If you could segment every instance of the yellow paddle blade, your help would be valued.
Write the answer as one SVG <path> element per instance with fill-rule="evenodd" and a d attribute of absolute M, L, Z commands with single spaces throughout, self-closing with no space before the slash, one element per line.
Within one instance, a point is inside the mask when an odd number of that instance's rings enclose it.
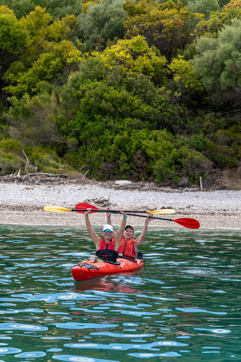
<path fill-rule="evenodd" d="M 56 212 L 63 212 L 72 211 L 72 209 L 65 208 L 60 206 L 55 206 L 47 205 L 49 206 L 45 206 L 44 209 L 45 211 Z"/>
<path fill-rule="evenodd" d="M 176 213 L 176 210 L 172 209 L 161 209 L 159 210 L 145 211 L 149 214 L 172 214 Z"/>

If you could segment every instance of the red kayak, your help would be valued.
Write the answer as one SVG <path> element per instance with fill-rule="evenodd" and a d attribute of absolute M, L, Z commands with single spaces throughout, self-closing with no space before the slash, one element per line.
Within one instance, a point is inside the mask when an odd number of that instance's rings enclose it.
<path fill-rule="evenodd" d="M 134 271 L 140 268 L 144 265 L 144 261 L 141 259 L 130 260 L 125 258 L 119 257 L 116 263 L 112 263 L 104 261 L 98 261 L 92 262 L 89 260 L 85 260 L 72 268 L 72 274 L 75 281 L 81 281 L 90 279 L 110 274 L 126 272 Z"/>

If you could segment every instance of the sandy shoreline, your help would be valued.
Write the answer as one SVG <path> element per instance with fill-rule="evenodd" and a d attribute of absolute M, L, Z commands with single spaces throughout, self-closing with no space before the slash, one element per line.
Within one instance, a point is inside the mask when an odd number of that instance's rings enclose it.
<path fill-rule="evenodd" d="M 175 215 L 163 216 L 165 218 L 171 218 L 188 217 L 198 219 L 202 229 L 241 229 L 241 191 L 223 190 L 206 191 L 190 190 L 175 190 L 160 188 L 130 188 L 121 186 L 119 187 L 108 184 L 90 182 L 82 184 L 81 183 L 55 184 L 43 184 L 39 185 L 18 183 L 0 183 L 0 224 L 33 225 L 70 226 L 75 227 L 84 226 L 84 215 L 71 212 L 61 213 L 47 212 L 42 209 L 47 205 L 55 205 L 72 208 L 79 202 L 88 202 L 102 208 L 108 206 L 112 209 L 127 209 L 146 210 L 165 208 L 172 208 L 177 211 Z M 154 226 L 163 227 L 184 228 L 174 222 L 158 220 L 154 220 L 150 225 Z M 105 223 L 105 215 L 100 213 L 91 215 L 92 224 L 99 225 Z M 128 223 L 135 225 L 143 225 L 144 218 L 128 216 Z M 113 215 L 112 220 L 114 224 L 119 224 L 121 219 L 120 215 Z"/>

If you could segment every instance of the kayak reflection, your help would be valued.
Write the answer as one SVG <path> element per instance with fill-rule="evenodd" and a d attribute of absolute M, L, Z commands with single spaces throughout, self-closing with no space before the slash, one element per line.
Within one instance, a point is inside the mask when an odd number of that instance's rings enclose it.
<path fill-rule="evenodd" d="M 116 274 L 114 275 L 108 275 L 95 278 L 78 282 L 75 282 L 75 290 L 79 291 L 90 290 L 97 290 L 109 292 L 116 292 L 131 293 L 140 294 L 141 292 L 140 290 L 134 289 L 132 283 L 126 282 L 119 279 L 116 277 L 120 274 Z M 134 272 L 128 272 L 124 273 L 125 278 L 126 277 L 130 277 L 130 278 L 136 275 L 141 274 L 141 270 L 138 270 Z M 123 272 L 121 275 L 123 278 Z"/>

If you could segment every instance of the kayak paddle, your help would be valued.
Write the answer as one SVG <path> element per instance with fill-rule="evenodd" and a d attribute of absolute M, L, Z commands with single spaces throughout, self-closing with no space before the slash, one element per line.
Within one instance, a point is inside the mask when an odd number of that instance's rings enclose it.
<path fill-rule="evenodd" d="M 90 213 L 99 212 L 103 212 L 120 213 L 120 211 L 119 210 L 99 209 L 95 206 L 88 203 L 80 203 L 76 205 L 74 209 L 70 208 L 66 208 L 59 206 L 53 206 L 49 205 L 44 207 L 45 212 L 46 211 L 57 212 L 65 212 L 72 211 L 80 213 L 85 213 L 87 209 L 91 209 Z M 159 210 L 148 210 L 144 211 L 134 210 L 125 210 L 126 213 L 137 213 L 158 214 L 174 214 L 176 211 L 173 209 L 161 209 Z"/>
<path fill-rule="evenodd" d="M 168 221 L 172 221 L 177 223 L 187 228 L 193 229 L 197 229 L 201 226 L 200 225 L 199 221 L 192 218 L 188 218 L 170 219 L 166 218 L 158 217 L 151 216 L 151 218 L 156 219 Z M 133 214 L 128 213 L 127 215 L 134 216 L 145 217 L 145 218 L 147 217 L 143 215 L 139 215 Z"/>
<path fill-rule="evenodd" d="M 120 211 L 118 210 L 99 209 L 95 206 L 88 203 L 80 203 L 75 206 L 75 211 L 77 212 L 84 213 L 88 208 L 92 209 L 92 212 L 105 212 L 120 213 Z M 159 210 L 147 210 L 143 211 L 137 210 L 125 210 L 125 212 L 139 213 L 158 214 L 174 214 L 176 211 L 173 209 L 161 209 Z"/>
<path fill-rule="evenodd" d="M 120 213 L 120 211 L 118 210 L 111 210 L 105 209 L 107 210 L 98 209 L 97 207 L 87 203 L 80 203 L 76 205 L 74 209 L 61 207 L 62 206 L 45 206 L 44 209 L 45 211 L 58 212 L 67 212 L 72 211 L 76 212 L 83 213 L 88 209 L 91 209 L 91 212 L 105 212 Z M 193 229 L 197 229 L 200 227 L 200 223 L 196 220 L 191 218 L 187 218 L 171 219 L 159 217 L 152 216 L 153 219 L 156 219 L 175 222 L 187 228 Z M 139 213 L 160 214 L 175 213 L 175 210 L 171 209 L 160 209 L 162 210 L 144 211 L 126 211 L 127 214 L 131 216 L 141 217 L 145 217 L 147 216 L 143 215 L 134 214 L 134 212 Z"/>

